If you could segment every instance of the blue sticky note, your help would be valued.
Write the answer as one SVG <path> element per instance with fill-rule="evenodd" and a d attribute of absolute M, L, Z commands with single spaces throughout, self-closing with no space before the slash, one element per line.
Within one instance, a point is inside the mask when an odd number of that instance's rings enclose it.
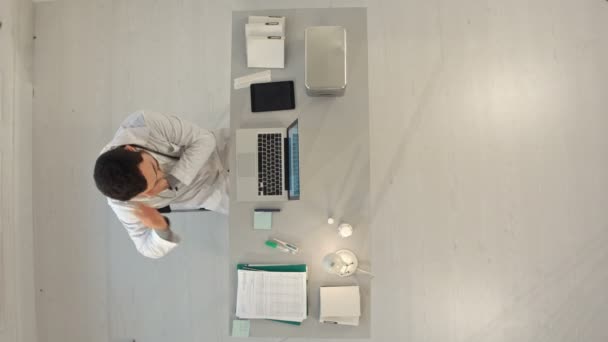
<path fill-rule="evenodd" d="M 248 320 L 233 320 L 232 331 L 232 336 L 235 337 L 249 337 L 250 331 L 250 321 Z"/>
<path fill-rule="evenodd" d="M 272 212 L 266 212 L 254 211 L 254 229 L 263 230 L 270 230 L 272 227 Z"/>

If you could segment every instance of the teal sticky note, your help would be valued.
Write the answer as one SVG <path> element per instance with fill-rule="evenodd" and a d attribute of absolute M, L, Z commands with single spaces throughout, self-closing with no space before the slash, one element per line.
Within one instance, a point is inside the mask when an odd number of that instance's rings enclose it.
<path fill-rule="evenodd" d="M 233 320 L 232 331 L 232 336 L 235 337 L 249 337 L 250 331 L 250 321 L 248 320 Z"/>
<path fill-rule="evenodd" d="M 264 212 L 254 211 L 254 229 L 265 230 L 270 230 L 272 227 L 272 212 Z"/>

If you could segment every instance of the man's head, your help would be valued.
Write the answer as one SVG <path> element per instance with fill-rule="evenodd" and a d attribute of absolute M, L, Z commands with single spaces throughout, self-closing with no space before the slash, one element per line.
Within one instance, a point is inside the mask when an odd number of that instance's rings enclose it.
<path fill-rule="evenodd" d="M 106 196 L 118 200 L 127 201 L 140 196 L 154 196 L 166 188 L 165 174 L 161 171 L 158 162 L 151 155 L 143 151 L 139 151 L 133 147 L 128 145 L 118 147 L 108 151 L 99 156 L 96 162 L 94 170 L 94 178 L 97 188 Z"/>

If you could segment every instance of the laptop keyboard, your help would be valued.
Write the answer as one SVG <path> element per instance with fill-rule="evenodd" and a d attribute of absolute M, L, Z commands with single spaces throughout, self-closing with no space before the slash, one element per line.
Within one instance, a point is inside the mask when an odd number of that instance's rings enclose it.
<path fill-rule="evenodd" d="M 272 134 L 258 134 L 258 194 L 261 196 L 278 196 L 283 194 L 282 156 L 283 154 L 282 147 L 283 143 L 280 133 L 274 133 Z"/>

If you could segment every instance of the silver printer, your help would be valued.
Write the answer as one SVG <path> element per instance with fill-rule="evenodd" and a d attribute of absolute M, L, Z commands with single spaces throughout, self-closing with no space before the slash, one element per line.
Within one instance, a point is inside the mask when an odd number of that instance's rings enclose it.
<path fill-rule="evenodd" d="M 305 29 L 305 84 L 307 92 L 309 96 L 343 96 L 347 85 L 347 68 L 346 31 L 344 27 L 336 26 L 316 26 Z"/>

